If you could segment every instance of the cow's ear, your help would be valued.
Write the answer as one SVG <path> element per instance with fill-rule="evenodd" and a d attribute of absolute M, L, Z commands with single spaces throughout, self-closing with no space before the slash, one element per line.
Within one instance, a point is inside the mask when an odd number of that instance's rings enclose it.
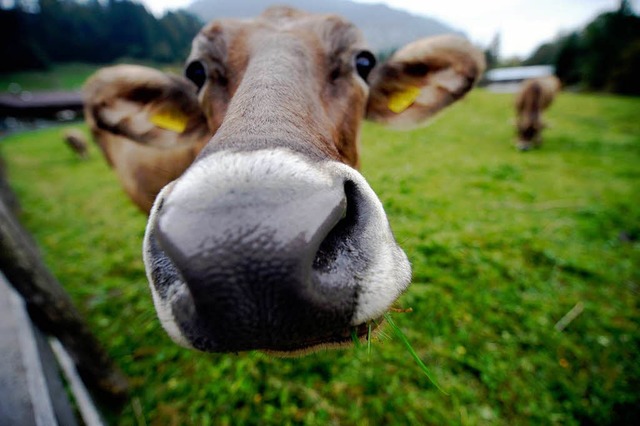
<path fill-rule="evenodd" d="M 393 127 L 410 128 L 424 124 L 439 111 L 464 96 L 478 80 L 484 71 L 485 63 L 483 54 L 464 38 L 448 35 L 420 39 L 405 46 L 394 54 L 384 63 L 375 69 L 370 78 L 370 94 L 367 107 L 367 118 Z"/>
<path fill-rule="evenodd" d="M 200 143 L 210 135 L 206 119 L 197 101 L 197 87 L 190 81 L 182 77 L 167 74 L 151 68 L 132 65 L 120 65 L 101 69 L 88 80 L 83 89 L 85 118 L 98 142 L 102 146 L 111 138 L 123 138 L 139 144 L 161 148 L 168 148 L 191 143 Z"/>

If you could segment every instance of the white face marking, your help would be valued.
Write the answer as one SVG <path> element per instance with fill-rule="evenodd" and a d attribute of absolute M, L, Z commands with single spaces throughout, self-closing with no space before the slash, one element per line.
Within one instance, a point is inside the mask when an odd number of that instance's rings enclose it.
<path fill-rule="evenodd" d="M 359 290 L 357 306 L 352 321 L 352 325 L 358 325 L 382 316 L 409 285 L 411 280 L 411 268 L 407 256 L 397 244 L 393 235 L 387 218 L 382 205 L 377 196 L 361 174 L 347 166 L 337 162 L 330 165 L 342 172 L 350 180 L 355 183 L 359 190 L 369 201 L 374 207 L 371 213 L 371 220 L 361 236 L 362 239 L 367 241 L 370 252 L 372 256 L 371 266 L 362 278 L 362 285 Z"/>
<path fill-rule="evenodd" d="M 382 316 L 407 287 L 411 279 L 411 270 L 409 262 L 405 254 L 396 243 L 381 203 L 362 175 L 350 167 L 338 162 L 312 163 L 295 153 L 282 149 L 249 152 L 218 152 L 202 159 L 186 171 L 180 179 L 164 188 L 159 195 L 151 211 L 144 244 L 144 260 L 158 316 L 169 335 L 178 343 L 184 346 L 191 346 L 182 333 L 173 313 L 173 301 L 189 291 L 185 283 L 178 280 L 172 283 L 164 298 L 156 291 L 151 271 L 154 261 L 150 248 L 149 237 L 158 219 L 157 214 L 160 203 L 179 203 L 184 209 L 189 209 L 189 200 L 205 198 L 214 202 L 217 196 L 227 191 L 231 186 L 236 191 L 241 191 L 244 186 L 255 186 L 255 181 L 265 186 L 286 184 L 294 189 L 299 185 L 304 188 L 333 185 L 349 181 L 354 184 L 367 212 L 367 218 L 356 238 L 369 260 L 365 271 L 357 276 L 357 301 L 351 325 L 359 325 Z"/>
<path fill-rule="evenodd" d="M 180 296 L 180 293 L 189 291 L 184 283 L 177 281 L 170 287 L 168 297 L 162 300 L 152 284 L 150 286 L 155 307 L 160 321 L 164 329 L 174 342 L 186 348 L 193 348 L 189 341 L 185 338 L 176 322 L 171 306 L 174 299 Z"/>
<path fill-rule="evenodd" d="M 157 219 L 157 204 L 161 202 L 165 195 L 173 185 L 173 182 L 164 187 L 158 195 L 150 213 L 143 243 L 143 259 L 145 266 L 146 274 L 157 314 L 162 326 L 170 337 L 178 344 L 188 348 L 192 348 L 192 346 L 184 336 L 181 331 L 175 320 L 171 306 L 174 298 L 181 292 L 188 291 L 185 283 L 179 281 L 175 281 L 170 285 L 170 289 L 167 294 L 170 296 L 163 299 L 159 294 L 155 287 L 151 273 L 153 261 L 149 244 L 150 229 Z"/>
<path fill-rule="evenodd" d="M 284 181 L 287 185 L 286 189 L 308 188 L 308 183 L 318 186 L 328 186 L 333 184 L 336 178 L 330 174 L 326 173 L 319 167 L 315 167 L 299 156 L 295 155 L 284 149 L 275 149 L 252 152 L 222 152 L 213 154 L 193 164 L 177 181 L 172 191 L 170 203 L 180 205 L 184 208 L 189 209 L 189 200 L 206 198 L 213 201 L 219 196 L 227 193 L 230 187 L 235 191 L 241 191 L 246 187 L 253 188 L 258 181 L 266 191 L 272 186 L 278 185 L 278 190 Z"/>

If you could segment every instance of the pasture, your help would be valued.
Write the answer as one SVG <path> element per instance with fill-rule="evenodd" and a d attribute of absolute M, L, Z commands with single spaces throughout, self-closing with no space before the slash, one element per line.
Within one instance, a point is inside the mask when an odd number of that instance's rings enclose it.
<path fill-rule="evenodd" d="M 27 91 L 55 91 L 78 90 L 83 85 L 87 78 L 104 65 L 81 63 L 68 63 L 66 64 L 58 64 L 52 65 L 47 71 L 24 71 L 8 73 L 0 73 L 0 92 L 12 91 L 17 89 Z M 146 65 L 155 67 L 159 69 L 170 71 L 177 73 L 181 72 L 182 64 L 171 65 L 154 63 L 131 59 L 121 59 L 125 63 Z M 18 87 L 13 86 L 17 83 Z"/>
<path fill-rule="evenodd" d="M 166 336 L 155 317 L 141 259 L 141 244 L 146 218 L 132 206 L 94 144 L 89 161 L 79 161 L 61 140 L 62 128 L 13 135 L 0 141 L 0 152 L 8 163 L 10 179 L 23 204 L 22 220 L 35 236 L 51 269 L 65 286 L 105 346 L 131 380 L 131 400 L 121 413 L 107 416 L 113 425 L 304 424 L 397 425 L 628 424 L 640 414 L 640 99 L 563 93 L 545 115 L 551 127 L 543 133 L 544 148 L 523 154 L 514 149 L 512 96 L 476 90 L 425 128 L 401 133 L 366 123 L 362 135 L 362 171 L 383 202 L 396 235 L 413 264 L 413 283 L 398 305 L 414 311 L 392 315 L 447 395 L 439 391 L 422 373 L 400 341 L 389 332 L 373 340 L 370 354 L 365 347 L 314 354 L 304 358 L 276 359 L 257 353 L 226 355 L 196 353 L 178 347 Z M 559 332 L 555 325 L 576 305 L 584 310 Z"/>
<path fill-rule="evenodd" d="M 87 78 L 96 71 L 99 67 L 95 65 L 80 63 L 72 63 L 68 64 L 61 64 L 53 66 L 47 72 L 37 71 L 25 71 L 9 73 L 0 73 L 0 92 L 15 90 L 11 85 L 18 84 L 18 90 L 35 91 L 78 90 Z"/>

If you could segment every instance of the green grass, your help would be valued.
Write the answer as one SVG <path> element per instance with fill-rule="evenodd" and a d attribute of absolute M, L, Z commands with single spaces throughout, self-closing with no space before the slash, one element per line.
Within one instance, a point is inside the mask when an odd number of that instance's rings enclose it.
<path fill-rule="evenodd" d="M 0 73 L 0 92 L 5 92 L 10 90 L 12 84 L 17 84 L 21 90 L 34 91 L 73 90 L 78 90 L 90 75 L 97 70 L 101 66 L 96 65 L 76 63 L 66 64 L 54 65 L 51 70 L 45 72 L 39 71 L 24 71 L 12 73 Z"/>
<path fill-rule="evenodd" d="M 120 415 L 108 416 L 115 425 L 164 424 L 289 424 L 400 425 L 629 424 L 640 415 L 640 242 L 640 99 L 563 93 L 547 115 L 551 127 L 544 132 L 545 144 L 541 150 L 521 154 L 513 149 L 512 96 L 476 91 L 425 129 L 398 133 L 370 123 L 364 126 L 362 153 L 363 172 L 382 199 L 396 235 L 413 263 L 414 280 L 398 305 L 414 311 L 392 316 L 445 393 L 440 392 L 421 371 L 404 345 L 388 328 L 368 349 L 324 352 L 303 358 L 275 359 L 256 353 L 233 355 L 202 354 L 179 348 L 170 341 L 155 318 L 141 260 L 141 241 L 146 220 L 127 200 L 94 146 L 90 161 L 78 161 L 62 143 L 59 128 L 15 135 L 0 142 L 0 149 L 8 163 L 12 182 L 24 205 L 23 221 L 38 239 L 48 264 L 67 289 L 115 360 L 131 379 L 132 399 Z M 585 310 L 560 333 L 553 326 L 579 302 Z"/>
<path fill-rule="evenodd" d="M 442 392 L 446 395 L 448 395 L 439 385 L 428 368 L 424 363 L 400 328 L 397 325 L 389 312 L 384 314 L 384 318 L 388 324 L 396 338 L 398 338 L 406 348 L 409 353 L 425 376 Z M 367 340 L 368 346 L 368 353 L 370 356 L 371 332 L 371 325 L 369 325 L 369 335 Z"/>
<path fill-rule="evenodd" d="M 0 93 L 10 91 L 13 85 L 17 84 L 20 90 L 35 91 L 80 90 L 87 78 L 96 71 L 105 65 L 79 63 L 55 64 L 48 71 L 25 71 L 10 73 L 0 73 Z M 157 64 L 139 62 L 143 65 L 158 68 L 180 74 L 182 69 L 180 65 L 161 65 Z M 130 63 L 136 63 L 136 61 L 128 60 L 123 60 L 123 62 Z"/>

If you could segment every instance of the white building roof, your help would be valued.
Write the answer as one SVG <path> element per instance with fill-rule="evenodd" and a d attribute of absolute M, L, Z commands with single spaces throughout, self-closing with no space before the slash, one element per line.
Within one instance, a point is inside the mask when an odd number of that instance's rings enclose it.
<path fill-rule="evenodd" d="M 513 67 L 507 68 L 498 68 L 487 71 L 485 77 L 488 82 L 496 82 L 519 81 L 531 78 L 553 75 L 555 71 L 554 67 L 550 65 L 540 65 L 536 66 Z"/>

